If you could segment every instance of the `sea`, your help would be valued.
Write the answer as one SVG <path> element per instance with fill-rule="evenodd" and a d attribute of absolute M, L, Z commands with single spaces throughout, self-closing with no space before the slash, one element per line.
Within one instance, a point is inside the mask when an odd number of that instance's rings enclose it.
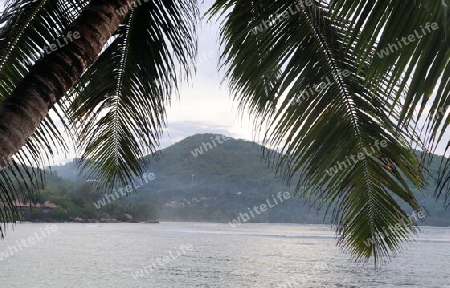
<path fill-rule="evenodd" d="M 125 287 L 276 287 L 280 288 L 305 287 L 450 287 L 450 228 L 421 227 L 421 233 L 399 253 L 376 269 L 373 260 L 364 263 L 356 262 L 336 244 L 335 232 L 327 225 L 272 224 L 243 224 L 234 228 L 227 224 L 205 223 L 186 223 L 132 224 L 128 223 L 110 224 L 89 224 L 67 223 L 43 224 L 22 223 L 12 227 L 8 226 L 5 239 L 0 242 L 0 288 L 29 287 L 33 288 L 44 287 Z"/>

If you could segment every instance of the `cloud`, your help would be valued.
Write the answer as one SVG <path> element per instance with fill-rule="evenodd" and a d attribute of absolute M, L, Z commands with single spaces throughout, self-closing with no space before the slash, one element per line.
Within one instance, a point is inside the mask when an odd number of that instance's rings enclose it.
<path fill-rule="evenodd" d="M 223 126 L 219 125 L 215 125 L 208 122 L 183 121 L 185 122 L 175 122 L 171 123 L 165 131 L 165 136 L 161 142 L 161 148 L 165 148 L 174 144 L 182 140 L 187 137 L 195 134 L 210 133 L 220 134 L 233 137 L 235 138 L 239 138 L 239 136 L 231 131 L 230 127 Z"/>

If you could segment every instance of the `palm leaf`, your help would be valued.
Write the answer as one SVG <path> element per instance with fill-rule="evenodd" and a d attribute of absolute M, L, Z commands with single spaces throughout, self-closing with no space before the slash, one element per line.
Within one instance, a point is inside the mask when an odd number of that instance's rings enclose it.
<path fill-rule="evenodd" d="M 390 92 L 400 87 L 389 88 L 390 78 L 388 73 L 377 81 L 371 81 L 371 62 L 367 60 L 361 62 L 355 42 L 362 41 L 363 36 L 353 31 L 351 23 L 343 17 L 334 15 L 326 3 L 316 1 L 312 6 L 303 8 L 294 1 L 258 1 L 258 6 L 253 6 L 247 1 L 225 1 L 216 1 L 212 13 L 227 15 L 220 32 L 225 42 L 223 56 L 228 77 L 237 98 L 243 97 L 245 105 L 254 107 L 261 95 L 256 92 L 268 89 L 264 82 L 257 82 L 264 77 L 276 80 L 269 93 L 275 96 L 276 112 L 264 116 L 269 128 L 265 138 L 265 146 L 280 147 L 283 156 L 275 160 L 277 172 L 288 182 L 296 175 L 301 175 L 295 188 L 308 187 L 302 195 L 329 209 L 334 207 L 333 220 L 338 236 L 338 243 L 358 260 L 374 256 L 375 262 L 393 254 L 418 231 L 416 227 L 404 225 L 383 239 L 379 237 L 380 233 L 402 221 L 408 221 L 408 214 L 399 203 L 405 204 L 415 211 L 422 209 L 412 193 L 409 183 L 420 187 L 423 183 L 419 162 L 411 149 L 411 143 L 417 143 L 418 137 L 408 126 L 401 130 L 397 129 L 401 113 L 401 105 Z M 381 147 L 355 163 L 331 176 L 325 172 L 332 166 L 345 161 L 384 139 L 388 147 Z M 290 14 L 278 20 L 275 25 L 267 25 L 263 36 L 257 40 L 251 29 L 267 20 L 286 11 Z M 324 81 L 331 83 L 313 94 L 309 88 Z M 363 243 L 368 239 L 376 239 L 370 246 Z M 275 154 L 268 152 L 268 160 L 272 162 Z M 258 14 L 253 12 L 254 7 L 262 7 Z M 243 74 L 243 70 L 249 70 L 253 74 Z M 266 52 L 255 55 L 255 50 Z M 345 70 L 349 72 L 347 76 L 342 75 Z"/>
<path fill-rule="evenodd" d="M 68 27 L 88 1 L 24 0 L 19 1 L 8 1 L 0 19 L 0 103 L 6 99 L 32 68 L 34 64 L 42 54 L 45 46 L 55 42 Z M 63 152 L 66 148 L 65 141 L 62 137 L 62 132 L 50 117 L 46 117 L 41 124 L 36 132 L 14 158 L 14 165 L 9 165 L 7 169 L 2 171 L 0 178 L 0 186 L 1 194 L 0 201 L 4 203 L 0 208 L 0 216 L 2 220 L 14 222 L 20 216 L 11 204 L 16 199 L 24 199 L 33 200 L 39 187 L 35 179 L 42 179 L 41 169 L 34 169 L 24 168 L 27 166 L 42 167 L 58 148 Z M 0 236 L 3 236 L 4 230 L 0 228 Z"/>
<path fill-rule="evenodd" d="M 450 74 L 449 18 L 448 17 L 450 0 L 413 1 L 406 6 L 402 3 L 397 1 L 366 1 L 334 0 L 329 3 L 334 16 L 338 15 L 346 18 L 360 35 L 361 39 L 355 49 L 359 57 L 360 64 L 366 61 L 372 62 L 369 71 L 371 81 L 378 81 L 389 74 L 391 79 L 387 84 L 387 89 L 398 88 L 394 92 L 397 101 L 403 100 L 399 123 L 407 125 L 412 122 L 424 118 L 421 125 L 422 139 L 426 139 L 426 152 L 435 153 L 439 144 L 447 142 L 445 150 L 447 154 L 450 147 L 449 138 L 444 136 L 450 121 L 449 115 L 445 113 L 450 105 L 450 87 L 448 79 Z M 446 159 L 442 159 L 436 194 L 437 198 L 446 192 L 447 204 L 450 197 L 450 186 L 446 184 L 450 176 L 450 162 Z M 399 46 L 398 50 L 380 60 L 377 53 L 393 45 Z M 412 35 L 417 39 L 407 45 L 402 45 L 401 39 Z M 426 28 L 433 23 L 438 26 L 437 30 Z M 427 104 L 431 107 L 430 112 L 425 114 Z M 377 54 L 371 52 L 375 45 Z"/>
<path fill-rule="evenodd" d="M 170 101 L 172 92 L 176 89 L 180 77 L 173 72 L 179 68 L 184 76 L 189 77 L 196 51 L 196 33 L 195 26 L 198 15 L 196 1 L 186 0 L 180 1 L 147 2 L 133 9 L 113 36 L 109 45 L 81 78 L 71 93 L 71 102 L 66 108 L 77 134 L 79 144 L 78 149 L 83 152 L 81 166 L 88 177 L 99 177 L 99 183 L 104 187 L 111 187 L 119 182 L 123 184 L 130 183 L 135 176 L 142 175 L 145 163 L 139 160 L 149 153 L 155 153 L 164 127 L 165 110 Z"/>

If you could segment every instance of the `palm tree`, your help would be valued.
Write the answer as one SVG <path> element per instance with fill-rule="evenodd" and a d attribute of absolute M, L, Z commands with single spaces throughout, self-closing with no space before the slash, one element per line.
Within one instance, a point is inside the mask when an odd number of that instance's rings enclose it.
<path fill-rule="evenodd" d="M 103 182 L 110 186 L 117 180 L 124 181 L 134 173 L 142 175 L 142 162 L 138 160 L 145 155 L 154 152 L 164 124 L 165 107 L 181 75 L 189 76 L 196 52 L 195 25 L 199 15 L 196 1 L 168 1 L 153 3 L 146 1 L 109 1 L 79 1 L 30 0 L 7 2 L 5 10 L 0 19 L 0 76 L 1 81 L 0 96 L 0 118 L 4 121 L 0 133 L 0 168 L 9 163 L 10 155 L 15 154 L 11 168 L 0 171 L 0 201 L 7 205 L 0 212 L 0 219 L 17 219 L 18 214 L 11 201 L 19 194 L 29 198 L 41 186 L 35 181 L 43 176 L 39 171 L 21 168 L 27 166 L 41 166 L 53 153 L 55 148 L 65 151 L 67 146 L 54 121 L 48 114 L 50 109 L 57 115 L 71 136 L 76 136 L 88 162 L 94 163 L 89 171 L 104 176 Z M 92 110 L 102 110 L 103 115 L 93 115 Z M 176 69 L 184 70 L 182 75 L 175 74 Z M 17 179 L 20 183 L 14 183 L 9 179 Z"/>
<path fill-rule="evenodd" d="M 402 204 L 417 212 L 422 209 L 411 188 L 424 188 L 425 159 L 418 159 L 412 148 L 432 152 L 442 140 L 450 119 L 442 111 L 449 105 L 447 78 L 449 71 L 447 1 L 435 0 L 405 4 L 389 0 L 314 0 L 308 1 L 286 0 L 216 0 L 207 14 L 222 19 L 222 66 L 235 99 L 257 117 L 256 128 L 269 127 L 265 133 L 265 144 L 281 148 L 281 156 L 265 150 L 266 159 L 288 183 L 293 179 L 299 179 L 295 185 L 301 195 L 332 211 L 339 244 L 358 260 L 374 256 L 375 261 L 396 253 L 419 229 L 414 225 L 397 225 L 408 221 L 408 214 Z M 117 181 L 124 182 L 141 173 L 145 163 L 140 158 L 156 151 L 165 119 L 165 109 L 180 79 L 189 77 L 193 70 L 196 51 L 196 27 L 199 14 L 196 0 L 145 1 L 93 0 L 17 0 L 9 3 L 0 20 L 0 82 L 0 159 L 5 159 L 14 154 L 14 164 L 0 173 L 0 200 L 7 206 L 0 210 L 0 219 L 17 218 L 11 201 L 21 192 L 37 186 L 33 169 L 23 169 L 25 165 L 40 165 L 52 155 L 54 147 L 65 147 L 62 135 L 48 113 L 53 110 L 83 152 L 82 168 L 101 176 L 103 186 L 110 186 Z M 443 161 L 437 197 L 446 194 L 449 162 Z M 47 53 L 50 43 L 63 43 L 70 33 L 80 35 Z M 427 102 L 432 102 L 432 113 L 419 120 Z M 379 234 L 390 227 L 398 227 L 383 237 Z M 10 179 L 21 180 L 17 186 Z M 35 54 L 43 56 L 35 61 Z"/>

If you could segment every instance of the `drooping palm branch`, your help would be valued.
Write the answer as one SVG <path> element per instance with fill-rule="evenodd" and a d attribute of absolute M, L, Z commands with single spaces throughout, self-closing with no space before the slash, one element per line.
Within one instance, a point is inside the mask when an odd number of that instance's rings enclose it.
<path fill-rule="evenodd" d="M 79 14 L 88 1 L 48 1 L 44 0 L 38 1 L 29 0 L 27 1 L 7 1 L 3 12 L 0 17 L 0 102 L 4 103 L 31 70 L 46 45 L 53 43 L 69 26 Z M 11 203 L 16 199 L 22 199 L 33 200 L 40 186 L 36 184 L 36 179 L 43 179 L 40 169 L 24 169 L 25 166 L 41 167 L 58 149 L 66 150 L 65 142 L 52 118 L 46 116 L 37 129 L 18 153 L 10 160 L 13 153 L 1 150 L 0 167 L 9 167 L 0 171 L 0 200 L 5 206 L 0 207 L 0 217 L 3 223 L 16 220 L 20 216 L 16 208 Z M 1 134 L 0 139 L 3 150 L 5 143 L 11 145 L 11 135 Z M 2 125 L 9 125 L 9 119 L 3 119 Z M 0 236 L 3 236 L 4 226 L 0 230 Z"/>
<path fill-rule="evenodd" d="M 415 211 L 422 210 L 411 190 L 413 186 L 424 187 L 422 164 L 412 151 L 413 144 L 423 147 L 418 132 L 414 130 L 417 121 L 412 113 L 419 99 L 426 100 L 443 71 L 443 66 L 419 66 L 414 63 L 432 63 L 438 49 L 423 39 L 397 54 L 381 59 L 376 53 L 401 35 L 411 33 L 419 23 L 439 21 L 442 25 L 441 1 L 432 1 L 424 11 L 423 4 L 409 5 L 405 17 L 403 3 L 392 1 L 312 1 L 313 5 L 300 5 L 303 1 L 256 1 L 224 0 L 215 2 L 211 12 L 224 18 L 221 32 L 223 49 L 222 62 L 233 93 L 243 106 L 257 110 L 260 116 L 255 125 L 269 127 L 264 144 L 281 148 L 282 156 L 274 160 L 270 152 L 267 159 L 274 163 L 277 170 L 289 182 L 296 174 L 300 176 L 295 188 L 308 187 L 301 195 L 316 201 L 320 207 L 333 208 L 333 223 L 338 234 L 338 243 L 359 260 L 373 256 L 376 261 L 394 253 L 418 231 L 416 225 L 402 225 L 385 237 L 381 237 L 387 228 L 409 222 L 408 213 L 400 204 L 405 204 Z M 376 143 L 385 140 L 388 147 L 380 148 L 345 168 L 332 175 L 325 173 L 334 165 L 345 162 Z M 444 38 L 448 27 L 444 26 L 429 40 L 448 53 Z M 327 87 L 313 91 L 312 85 L 327 82 Z M 264 91 L 273 96 L 270 106 L 257 104 L 268 102 Z M 428 72 L 434 79 L 423 81 Z M 366 245 L 368 239 L 376 240 L 370 245 Z M 346 77 L 341 74 L 345 69 L 349 72 Z M 414 66 L 408 71 L 408 62 Z M 272 79 L 268 83 L 259 79 Z"/>
<path fill-rule="evenodd" d="M 113 36 L 113 41 L 109 44 L 91 67 L 84 73 L 71 92 L 71 102 L 67 110 L 71 123 L 76 129 L 79 150 L 83 152 L 82 158 L 91 160 L 83 163 L 82 167 L 92 175 L 96 175 L 102 187 L 113 186 L 116 182 L 127 183 L 135 177 L 143 174 L 141 160 L 145 155 L 156 153 L 164 122 L 166 109 L 172 95 L 176 90 L 179 77 L 189 78 L 196 54 L 196 29 L 198 8 L 194 0 L 182 0 L 184 1 L 148 2 L 131 11 Z M 181 74 L 176 73 L 177 69 L 181 69 Z"/>
<path fill-rule="evenodd" d="M 72 2 L 51 0 L 47 1 L 10 1 L 2 17 L 4 26 L 0 36 L 3 40 L 0 53 L 11 56 L 2 71 L 2 81 L 9 84 L 4 90 L 0 110 L 0 158 L 6 158 L 27 143 L 16 158 L 16 170 L 23 173 L 25 165 L 42 166 L 45 156 L 52 155 L 54 147 L 63 146 L 62 131 L 58 131 L 49 118 L 36 131 L 33 138 L 27 139 L 50 109 L 57 112 L 68 132 L 80 137 L 81 147 L 86 149 L 86 163 L 101 163 L 101 167 L 94 164 L 94 171 L 105 177 L 104 183 L 130 182 L 132 173 L 143 169 L 138 159 L 148 149 L 152 152 L 156 146 L 164 120 L 164 108 L 177 79 L 177 68 L 188 72 L 195 55 L 195 26 L 198 15 L 195 1 L 166 1 L 157 5 L 139 1 L 140 5 L 128 6 L 135 1 L 76 1 Z M 3 221 L 16 220 L 18 215 L 12 203 L 20 191 L 10 189 L 9 179 L 21 180 L 25 177 L 16 173 L 14 178 L 10 169 L 5 169 L 0 180 L 1 200 L 7 205 L 0 207 Z M 36 59 L 36 55 L 68 31 L 78 31 L 82 37 L 49 54 L 43 53 L 41 58 Z M 85 137 L 89 122 L 84 127 L 78 126 L 81 115 L 90 115 L 90 120 L 96 119 L 92 113 L 97 113 L 98 103 L 103 103 L 102 112 L 109 110 L 107 117 L 97 114 L 100 129 L 89 131 L 89 138 Z M 124 7 L 132 13 L 117 13 Z M 97 86 L 90 85 L 101 80 L 107 81 Z M 143 137 L 129 144 L 133 136 Z M 27 198 L 33 198 L 31 192 L 25 192 Z M 29 175 L 30 183 L 38 177 Z M 62 105 L 62 109 L 57 110 L 57 102 Z M 105 74 L 111 78 L 102 78 Z"/>

